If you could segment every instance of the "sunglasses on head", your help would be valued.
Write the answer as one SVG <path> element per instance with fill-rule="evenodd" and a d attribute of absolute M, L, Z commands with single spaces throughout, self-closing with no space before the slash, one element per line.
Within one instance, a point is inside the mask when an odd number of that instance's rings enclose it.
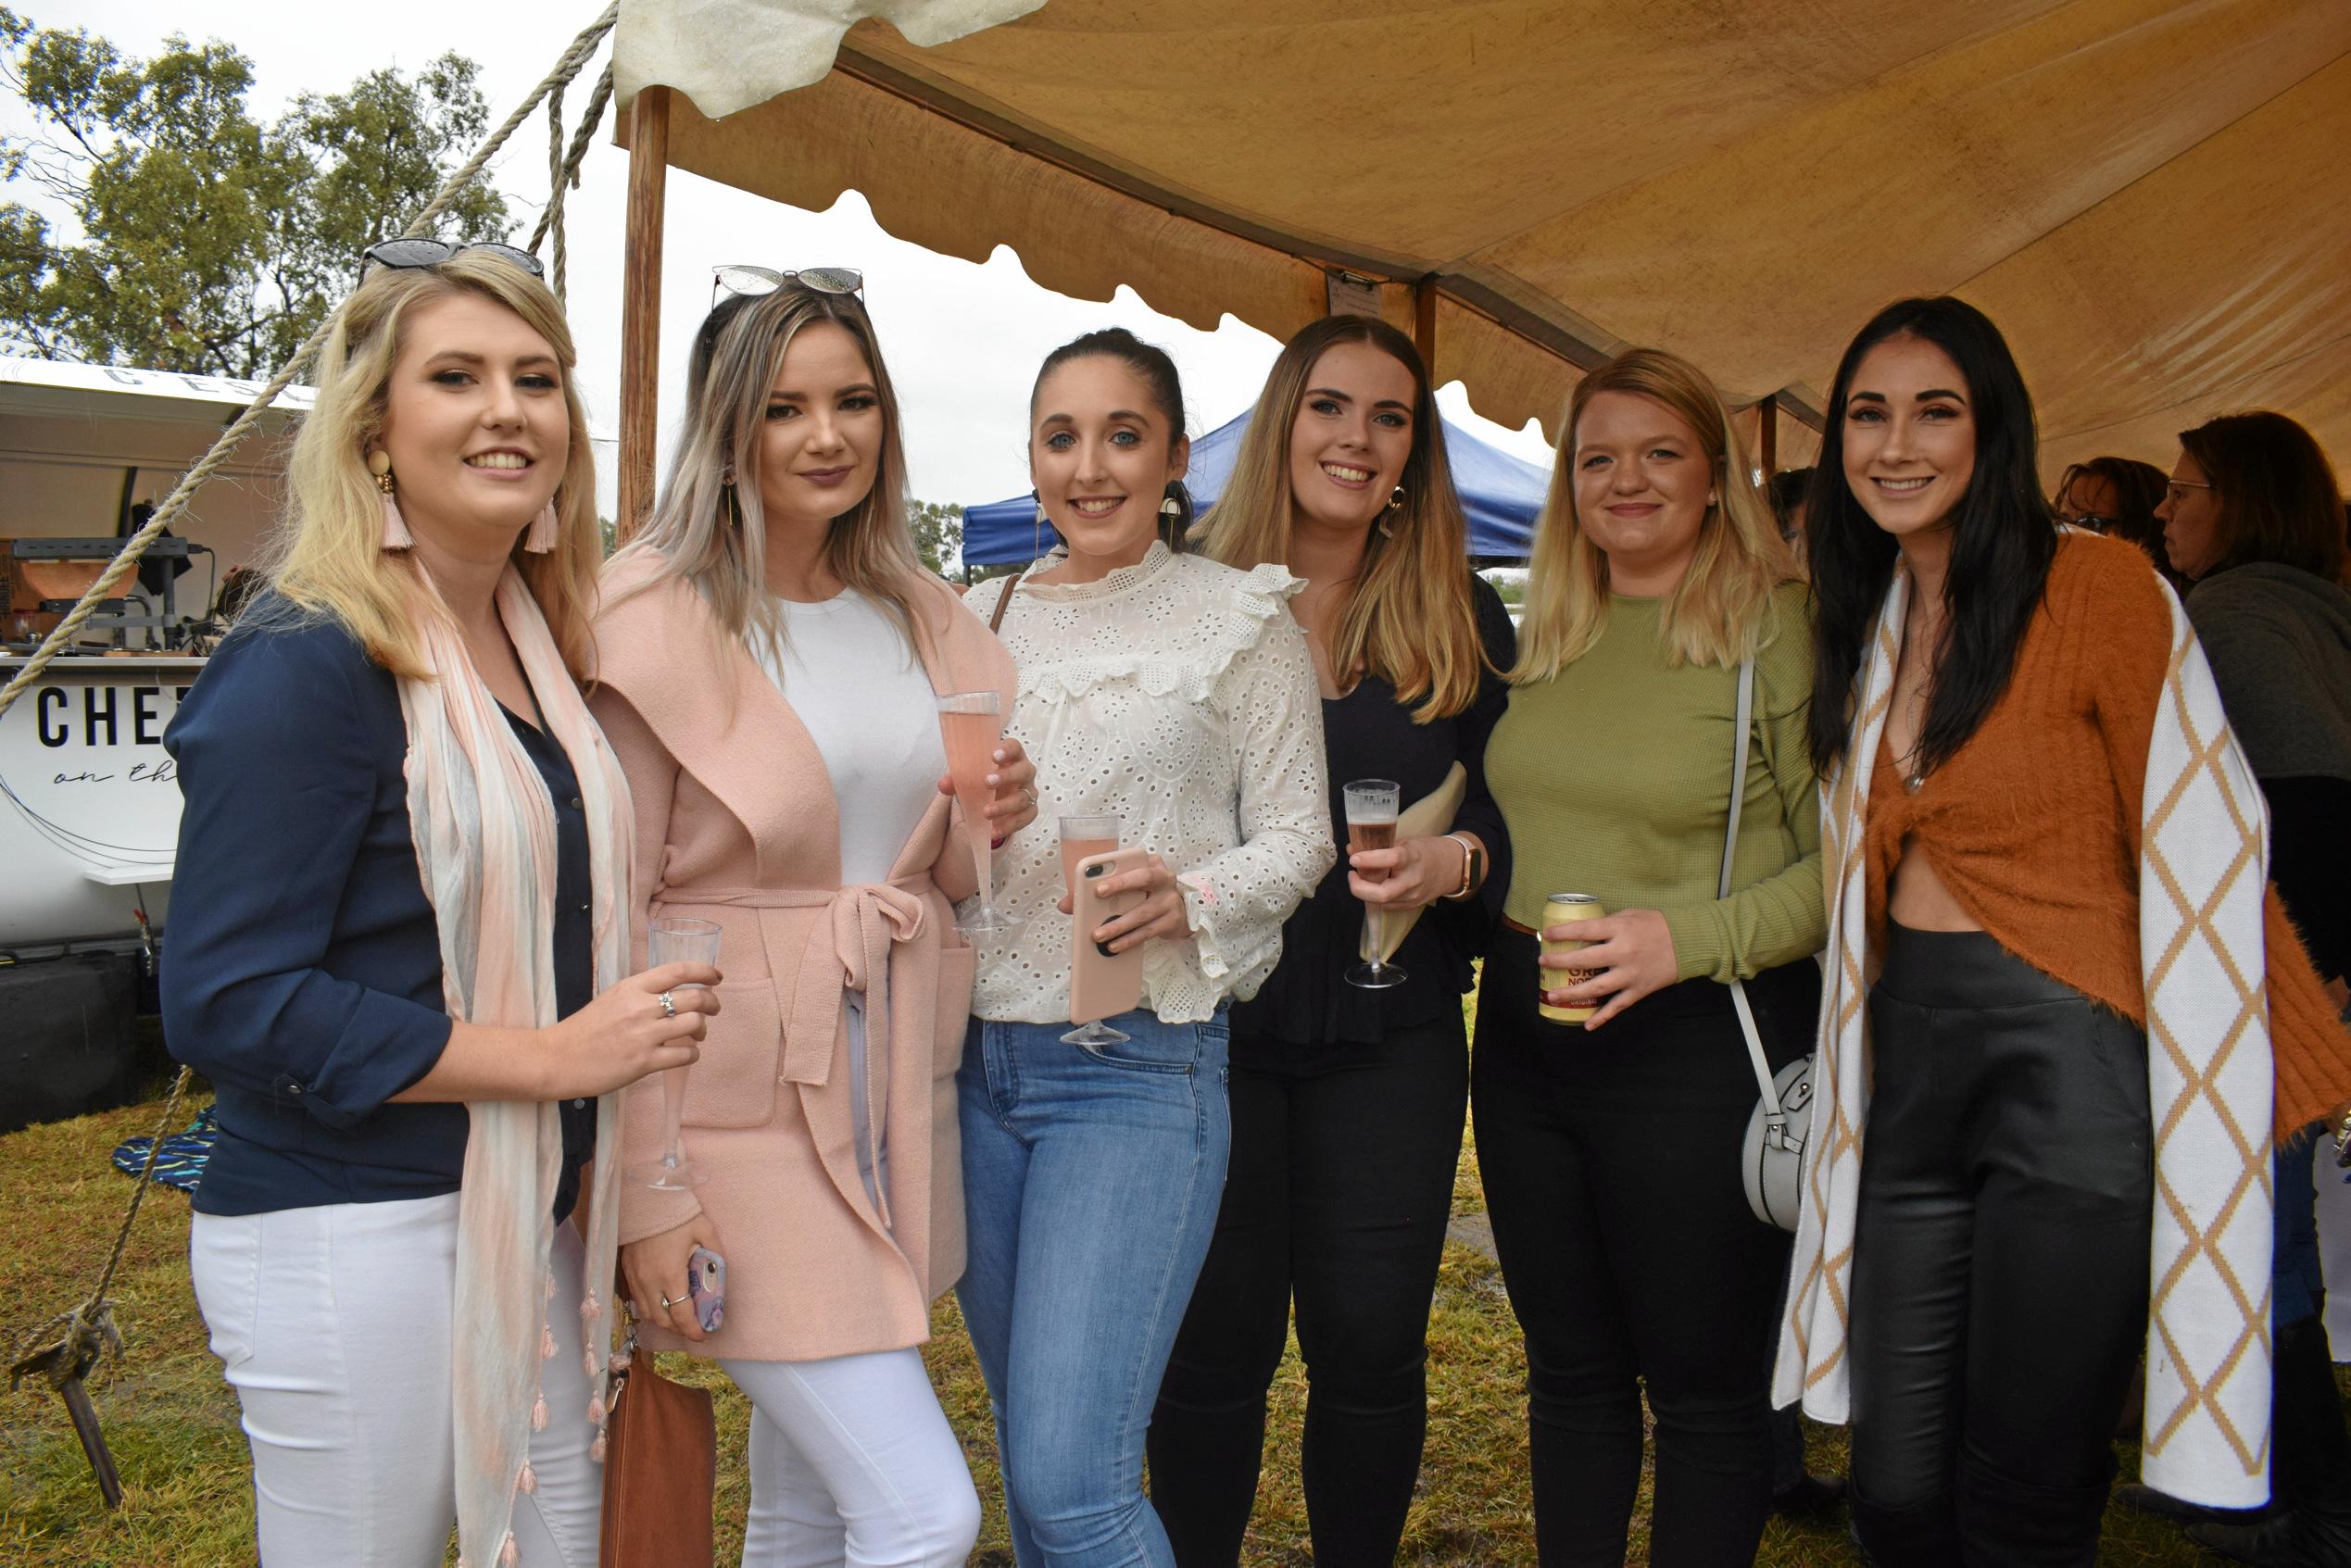
<path fill-rule="evenodd" d="M 486 242 L 455 244 L 430 237 L 392 239 L 371 245 L 362 252 L 360 277 L 363 282 L 371 265 L 396 270 L 430 268 L 446 262 L 463 251 L 483 251 L 498 257 L 536 278 L 544 278 L 544 268 L 538 257 L 525 250 L 503 243 Z"/>
<path fill-rule="evenodd" d="M 724 264 L 713 268 L 713 300 L 720 287 L 740 295 L 764 295 L 796 282 L 815 293 L 837 295 L 861 295 L 863 279 L 861 271 L 846 268 L 825 267 L 798 270 L 781 270 L 749 264 Z"/>

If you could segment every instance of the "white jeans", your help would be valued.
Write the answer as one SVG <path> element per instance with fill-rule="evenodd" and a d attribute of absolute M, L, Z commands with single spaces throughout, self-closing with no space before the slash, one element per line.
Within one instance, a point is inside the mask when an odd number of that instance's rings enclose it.
<path fill-rule="evenodd" d="M 918 1350 L 903 1349 L 800 1362 L 723 1360 L 720 1364 L 755 1406 L 748 1458 L 751 1491 L 743 1560 L 746 1568 L 962 1568 L 981 1529 L 981 1511 L 960 1445 L 943 1415 Z"/>
<path fill-rule="evenodd" d="M 459 1198 L 297 1208 L 247 1216 L 195 1215 L 190 1266 L 212 1347 L 239 1397 L 253 1457 L 258 1550 L 263 1568 L 440 1568 L 455 1519 L 451 1329 Z M 517 1497 L 512 1524 L 523 1568 L 596 1568 L 602 1472 L 591 1460 L 581 1313 L 583 1248 L 570 1223 L 558 1228 L 552 1263 L 558 1290 L 547 1317 L 559 1352 L 541 1365 L 549 1421 L 530 1441 L 536 1492 Z"/>

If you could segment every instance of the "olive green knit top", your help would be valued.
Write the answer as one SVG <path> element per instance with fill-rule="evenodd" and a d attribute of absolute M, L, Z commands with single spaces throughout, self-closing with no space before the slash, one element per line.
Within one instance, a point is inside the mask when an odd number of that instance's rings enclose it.
<path fill-rule="evenodd" d="M 1486 752 L 1487 782 L 1508 826 L 1515 866 L 1504 911 L 1513 922 L 1540 928 L 1545 897 L 1555 891 L 1592 894 L 1610 913 L 1641 907 L 1661 910 L 1673 937 L 1679 978 L 1741 979 L 1818 952 L 1826 929 L 1817 784 L 1804 736 L 1812 675 L 1808 590 L 1791 583 L 1775 591 L 1767 643 L 1757 655 L 1751 736 L 1730 897 L 1716 898 L 1730 793 L 1737 707 L 1737 669 L 1671 665 L 1660 635 L 1664 600 L 1612 596 L 1603 632 L 1594 645 L 1553 679 L 1515 686 Z"/>

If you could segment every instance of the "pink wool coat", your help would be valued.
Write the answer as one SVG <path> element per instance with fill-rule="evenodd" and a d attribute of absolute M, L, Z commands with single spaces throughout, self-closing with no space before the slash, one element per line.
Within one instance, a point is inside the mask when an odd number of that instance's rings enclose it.
<path fill-rule="evenodd" d="M 959 1278 L 966 1257 L 955 1091 L 974 972 L 974 951 L 954 930 L 950 903 L 975 884 L 968 840 L 941 796 L 899 852 L 887 885 L 840 885 L 837 812 L 824 764 L 810 734 L 738 639 L 718 634 L 698 594 L 676 580 L 632 592 L 650 573 L 625 559 L 608 571 L 597 629 L 599 668 L 591 703 L 630 781 L 636 818 L 635 965 L 646 963 L 645 921 L 662 915 L 710 919 L 723 925 L 721 1002 L 684 1098 L 685 1150 L 709 1177 L 693 1194 L 660 1194 L 623 1178 L 620 1237 L 625 1245 L 708 1212 L 728 1266 L 725 1325 L 698 1346 L 652 1327 L 642 1334 L 652 1348 L 754 1360 L 809 1360 L 908 1347 L 928 1338 L 928 1305 Z M 924 578 L 913 598 L 933 630 L 924 669 L 938 693 L 997 688 L 1011 711 L 1015 670 L 1000 645 L 939 583 Z M 851 990 L 866 998 L 870 1104 L 884 1106 L 889 1179 L 886 1210 L 870 1201 L 859 1173 L 842 997 Z M 624 1095 L 622 1148 L 631 1166 L 658 1158 L 661 1098 L 658 1079 L 646 1079 Z"/>

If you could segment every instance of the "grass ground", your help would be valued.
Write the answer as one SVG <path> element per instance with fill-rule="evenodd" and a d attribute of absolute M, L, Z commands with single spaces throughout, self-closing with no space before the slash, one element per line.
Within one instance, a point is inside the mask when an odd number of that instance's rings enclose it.
<path fill-rule="evenodd" d="M 44 1388 L 0 1395 L 0 1562 L 21 1568 L 242 1568 L 254 1562 L 248 1473 L 233 1400 L 207 1348 L 185 1270 L 186 1201 L 176 1193 L 153 1193 L 130 1244 L 114 1295 L 130 1353 L 94 1379 L 94 1396 L 129 1494 L 119 1514 L 103 1511 L 60 1405 Z M 1497 1269 L 1476 1249 L 1448 1246 L 1432 1319 L 1428 1448 L 1401 1562 L 1473 1568 L 1531 1563 L 1518 1338 Z M 106 1157 L 121 1138 L 151 1130 L 160 1108 L 152 1103 L 0 1137 L 0 1331 L 12 1336 L 72 1302 L 94 1280 L 131 1189 Z M 1267 1461 L 1247 1561 L 1253 1568 L 1303 1568 L 1312 1562 L 1297 1473 L 1305 1386 L 1293 1347 L 1274 1387 Z M 1011 1568 L 983 1388 L 950 1299 L 938 1311 L 930 1365 L 990 1512 L 974 1564 Z M 718 1389 L 722 1449 L 719 1512 L 722 1562 L 735 1560 L 747 1500 L 740 1457 L 748 1410 L 719 1373 L 667 1357 L 664 1369 Z M 2167 1529 L 2115 1513 L 2100 1562 L 2150 1567 L 2197 1562 L 2198 1555 Z M 1839 1530 L 1799 1529 L 1775 1520 L 1757 1562 L 1774 1568 L 1857 1562 Z M 1462 1211 L 1483 1209 L 1473 1149 L 1465 1149 L 1456 1193 Z M 1815 1429 L 1815 1468 L 1840 1468 L 1842 1435 Z M 1644 1561 L 1645 1486 L 1633 1561 Z"/>

